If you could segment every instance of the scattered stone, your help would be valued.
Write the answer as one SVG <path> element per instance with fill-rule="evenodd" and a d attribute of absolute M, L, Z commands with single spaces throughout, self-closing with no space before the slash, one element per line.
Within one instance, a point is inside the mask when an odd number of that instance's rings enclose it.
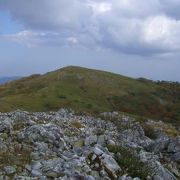
<path fill-rule="evenodd" d="M 97 143 L 97 135 L 91 135 L 85 139 L 85 145 L 92 145 Z"/>
<path fill-rule="evenodd" d="M 34 168 L 31 172 L 31 173 L 33 177 L 37 177 L 42 176 L 42 173 L 37 170 L 34 170 Z"/>
<path fill-rule="evenodd" d="M 17 170 L 13 167 L 11 166 L 8 166 L 4 167 L 4 170 L 7 175 L 10 175 L 15 173 L 16 171 Z"/>
<path fill-rule="evenodd" d="M 99 137 L 98 135 L 97 144 L 104 145 L 105 143 L 105 136 L 104 135 L 100 135 Z"/>
<path fill-rule="evenodd" d="M 139 155 L 140 155 L 140 160 L 145 163 L 146 163 L 147 166 L 152 174 L 152 176 L 153 180 L 167 179 L 168 180 L 176 180 L 176 178 L 172 173 L 162 166 L 162 165 L 158 160 L 158 156 L 153 155 L 153 154 L 141 151 Z"/>
<path fill-rule="evenodd" d="M 118 165 L 116 161 L 112 158 L 112 156 L 105 154 L 103 154 L 102 157 L 101 161 L 107 172 L 109 174 L 115 178 L 117 178 L 117 173 L 118 175 L 121 170 L 120 166 Z"/>
<path fill-rule="evenodd" d="M 96 146 L 93 151 L 95 155 L 100 156 L 104 153 L 103 151 Z"/>
<path fill-rule="evenodd" d="M 180 152 L 176 152 L 178 153 L 173 153 L 175 154 L 171 155 L 171 159 L 172 161 L 180 163 Z"/>
<path fill-rule="evenodd" d="M 0 133 L 10 133 L 12 128 L 11 119 L 7 117 L 5 120 L 1 121 L 0 122 Z"/>
<path fill-rule="evenodd" d="M 140 180 L 141 177 L 133 178 L 123 172 L 123 167 L 120 167 L 116 160 L 124 160 L 123 153 L 119 152 L 113 154 L 108 150 L 109 144 L 112 148 L 119 146 L 130 149 L 139 159 L 146 164 L 149 169 L 149 176 L 145 179 L 164 180 L 162 179 L 173 180 L 179 178 L 180 142 L 180 137 L 171 138 L 164 135 L 159 136 L 154 141 L 146 137 L 143 129 L 140 124 L 134 119 L 116 112 L 109 113 L 109 112 L 101 114 L 105 120 L 88 116 L 82 116 L 75 115 L 73 111 L 65 109 L 61 109 L 57 112 L 41 112 L 31 113 L 18 110 L 14 112 L 4 113 L 0 113 L 0 180 L 12 179 L 19 180 L 45 180 L 49 179 L 66 180 L 73 179 L 96 180 L 117 180 Z M 72 126 L 72 122 L 77 122 L 83 126 L 79 128 Z M 167 170 L 160 162 L 164 160 L 169 165 Z M 114 122 L 114 120 L 120 124 L 118 127 Z"/>
<path fill-rule="evenodd" d="M 109 140 L 108 143 L 110 145 L 115 145 L 116 144 L 113 140 Z"/>

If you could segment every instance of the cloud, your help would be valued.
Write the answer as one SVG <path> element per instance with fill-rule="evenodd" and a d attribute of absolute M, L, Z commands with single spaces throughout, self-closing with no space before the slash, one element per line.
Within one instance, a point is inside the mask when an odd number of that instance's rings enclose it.
<path fill-rule="evenodd" d="M 180 6 L 180 1 L 178 0 L 159 0 L 161 7 L 160 5 L 160 10 L 165 14 L 170 17 L 177 20 L 180 20 L 180 10 L 179 12 Z"/>
<path fill-rule="evenodd" d="M 112 4 L 111 3 L 103 2 L 90 2 L 86 4 L 88 5 L 87 6 L 91 8 L 92 8 L 93 12 L 96 14 L 106 13 L 107 12 L 112 10 Z"/>
<path fill-rule="evenodd" d="M 2 35 L 0 36 L 0 40 L 12 41 L 22 45 L 24 45 L 28 47 L 46 46 L 65 46 L 69 45 L 73 46 L 78 45 L 78 39 L 77 41 L 76 37 L 66 37 L 68 38 L 63 37 L 57 33 L 49 32 L 38 32 L 28 31 L 24 30 L 26 31 L 22 31 L 15 34 L 6 35 Z"/>
<path fill-rule="evenodd" d="M 155 16 L 157 17 L 152 17 L 147 19 L 144 24 L 143 33 L 144 31 L 143 36 L 144 40 L 146 43 L 151 45 L 157 47 L 157 46 L 166 51 L 167 49 L 170 51 L 179 51 L 180 49 L 180 40 L 176 37 L 179 37 L 180 35 L 180 21 L 175 20 L 164 16 Z"/>
<path fill-rule="evenodd" d="M 75 37 L 69 37 L 66 39 L 69 44 L 74 45 L 78 44 L 78 39 Z"/>
<path fill-rule="evenodd" d="M 180 7 L 180 0 L 153 0 L 149 1 L 141 0 L 62 0 L 33 0 L 29 1 L 19 0 L 7 0 L 5 1 L 0 1 L 0 10 L 8 10 L 14 21 L 24 26 L 24 31 L 10 35 L 1 35 L 0 39 L 5 39 L 14 41 L 30 47 L 35 46 L 57 46 L 72 45 L 81 46 L 89 48 L 101 49 L 109 49 L 117 52 L 121 52 L 130 54 L 147 55 L 180 52 L 180 39 L 176 38 L 180 36 L 180 14 L 178 10 Z"/>

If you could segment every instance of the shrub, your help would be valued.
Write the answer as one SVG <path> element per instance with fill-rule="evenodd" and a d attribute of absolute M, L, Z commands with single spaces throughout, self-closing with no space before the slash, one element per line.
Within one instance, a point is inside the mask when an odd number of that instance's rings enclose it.
<path fill-rule="evenodd" d="M 58 98 L 61 99 L 66 99 L 68 98 L 64 95 L 58 95 Z"/>
<path fill-rule="evenodd" d="M 156 134 L 155 130 L 153 126 L 147 124 L 143 124 L 142 126 L 144 130 L 145 136 L 149 137 L 151 139 L 156 139 L 157 137 L 157 132 Z"/>
<path fill-rule="evenodd" d="M 130 150 L 126 148 L 120 146 L 114 145 L 109 145 L 107 146 L 109 151 L 114 153 L 116 154 L 115 158 L 117 162 L 120 166 L 123 172 L 121 173 L 126 174 L 127 174 L 132 177 L 140 177 L 142 179 L 146 179 L 149 173 L 148 169 L 145 163 L 141 162 L 137 156 Z M 120 153 L 120 156 L 117 156 L 118 153 Z"/>
<path fill-rule="evenodd" d="M 92 104 L 88 103 L 87 106 L 87 108 L 91 109 L 93 106 Z"/>

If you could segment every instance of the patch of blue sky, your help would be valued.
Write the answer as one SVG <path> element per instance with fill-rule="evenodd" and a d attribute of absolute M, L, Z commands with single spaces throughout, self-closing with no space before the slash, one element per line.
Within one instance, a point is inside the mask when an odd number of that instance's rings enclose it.
<path fill-rule="evenodd" d="M 13 34 L 18 32 L 22 30 L 23 30 L 23 26 L 14 21 L 11 17 L 8 12 L 4 11 L 0 11 L 0 33 L 1 35 L 8 34 Z"/>

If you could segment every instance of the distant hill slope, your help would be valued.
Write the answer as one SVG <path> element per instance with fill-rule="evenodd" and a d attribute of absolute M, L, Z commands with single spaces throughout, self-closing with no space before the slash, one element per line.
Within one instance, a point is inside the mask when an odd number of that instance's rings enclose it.
<path fill-rule="evenodd" d="M 159 82 L 159 83 L 144 79 L 136 79 L 125 77 L 120 75 L 107 72 L 78 67 L 70 66 L 42 75 L 34 75 L 0 86 L 0 111 L 10 111 L 18 108 L 30 111 L 46 111 L 59 109 L 61 107 L 69 107 L 81 112 L 85 112 L 96 113 L 106 111 L 121 111 L 129 113 L 158 119 L 169 120 L 175 122 L 179 122 L 180 116 L 180 84 L 178 83 Z"/>
<path fill-rule="evenodd" d="M 13 76 L 15 77 L 1 77 L 0 80 L 0 84 L 3 84 L 8 82 L 11 81 L 16 80 L 21 78 L 17 76 Z"/>

